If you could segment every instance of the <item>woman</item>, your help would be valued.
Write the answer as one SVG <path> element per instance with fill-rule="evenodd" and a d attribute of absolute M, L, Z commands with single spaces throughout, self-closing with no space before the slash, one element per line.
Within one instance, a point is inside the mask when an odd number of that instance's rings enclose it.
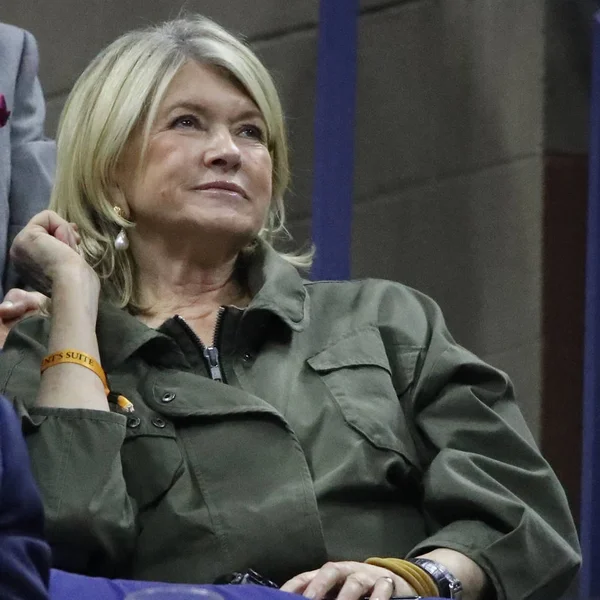
<path fill-rule="evenodd" d="M 316 599 L 334 593 L 342 600 L 418 593 L 466 598 L 556 598 L 575 574 L 580 560 L 577 538 L 562 489 L 536 448 L 514 401 L 509 380 L 454 343 L 435 304 L 425 296 L 389 281 L 306 283 L 297 271 L 310 257 L 279 255 L 270 243 L 283 226 L 283 199 L 288 173 L 284 125 L 278 97 L 268 73 L 248 48 L 209 20 L 196 17 L 125 35 L 96 58 L 72 90 L 59 127 L 57 178 L 49 211 L 37 215 L 16 239 L 11 254 L 38 290 L 52 294 L 51 316 L 26 318 L 9 336 L 0 364 L 1 389 L 14 401 L 24 421 L 34 468 L 44 499 L 56 566 L 90 574 L 187 582 L 209 582 L 222 573 L 252 567 L 288 589 Z"/>

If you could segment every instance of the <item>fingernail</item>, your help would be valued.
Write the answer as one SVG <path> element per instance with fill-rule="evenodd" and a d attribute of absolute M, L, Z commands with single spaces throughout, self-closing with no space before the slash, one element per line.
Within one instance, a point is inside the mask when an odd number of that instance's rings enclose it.
<path fill-rule="evenodd" d="M 8 300 L 4 300 L 4 301 L 0 303 L 0 308 L 11 308 L 15 305 L 14 304 L 12 301 Z"/>

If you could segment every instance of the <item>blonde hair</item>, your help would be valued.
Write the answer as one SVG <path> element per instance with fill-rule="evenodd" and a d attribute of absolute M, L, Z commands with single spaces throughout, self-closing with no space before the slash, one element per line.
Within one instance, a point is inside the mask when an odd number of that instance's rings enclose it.
<path fill-rule="evenodd" d="M 193 60 L 223 69 L 240 84 L 262 113 L 267 129 L 267 142 L 273 165 L 272 185 L 273 197 L 265 224 L 257 235 L 272 245 L 279 234 L 287 235 L 283 197 L 289 182 L 287 139 L 280 100 L 271 77 L 266 69 L 247 45 L 207 18 L 195 16 L 128 33 L 119 38 L 98 55 L 79 78 L 68 97 L 59 125 L 57 144 L 58 149 L 56 178 L 49 207 L 66 219 L 78 224 L 83 255 L 101 277 L 104 298 L 118 305 L 137 312 L 142 309 L 136 283 L 135 263 L 130 251 L 115 251 L 114 240 L 120 228 L 134 225 L 115 212 L 114 206 L 123 204 L 116 182 L 117 164 L 136 126 L 143 125 L 143 157 L 150 129 L 163 96 L 173 77 L 186 62 Z M 312 258 L 312 251 L 302 254 L 279 254 L 298 268 L 309 268 Z"/>

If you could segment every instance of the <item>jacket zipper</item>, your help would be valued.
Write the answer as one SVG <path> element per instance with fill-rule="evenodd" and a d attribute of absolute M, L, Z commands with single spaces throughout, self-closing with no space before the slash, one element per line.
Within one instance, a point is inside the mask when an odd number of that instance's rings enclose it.
<path fill-rule="evenodd" d="M 194 331 L 188 324 L 182 316 L 178 315 L 175 317 L 186 329 L 192 338 L 200 348 L 207 365 L 210 378 L 215 381 L 224 382 L 217 343 L 225 311 L 225 307 L 220 307 L 217 316 L 213 338 L 212 345 L 207 347 L 203 343 Z"/>

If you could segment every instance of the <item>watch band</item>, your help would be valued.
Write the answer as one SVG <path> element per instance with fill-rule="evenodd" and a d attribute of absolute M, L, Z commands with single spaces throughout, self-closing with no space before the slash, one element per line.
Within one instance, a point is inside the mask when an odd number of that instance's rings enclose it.
<path fill-rule="evenodd" d="M 441 597 L 459 600 L 462 598 L 462 584 L 446 567 L 439 562 L 423 558 L 407 559 L 428 573 L 435 582 L 438 588 L 439 593 Z"/>

